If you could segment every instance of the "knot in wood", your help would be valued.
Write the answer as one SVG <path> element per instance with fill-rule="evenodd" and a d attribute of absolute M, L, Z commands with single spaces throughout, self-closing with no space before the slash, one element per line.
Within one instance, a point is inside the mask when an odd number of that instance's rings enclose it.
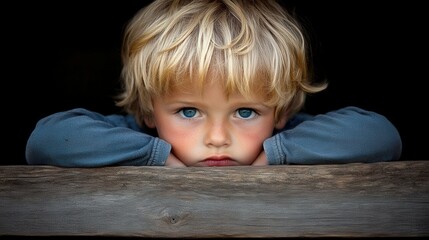
<path fill-rule="evenodd" d="M 190 213 L 179 209 L 171 208 L 167 208 L 162 211 L 162 220 L 166 223 L 170 225 L 177 225 L 185 223 L 187 219 L 190 215 Z"/>

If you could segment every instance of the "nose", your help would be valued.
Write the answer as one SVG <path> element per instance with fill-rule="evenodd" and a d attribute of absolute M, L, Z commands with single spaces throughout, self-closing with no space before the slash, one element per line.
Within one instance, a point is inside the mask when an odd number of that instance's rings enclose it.
<path fill-rule="evenodd" d="M 205 139 L 205 143 L 207 146 L 214 147 L 222 147 L 227 146 L 231 144 L 230 134 L 228 128 L 228 124 L 223 122 L 218 122 L 220 123 L 211 123 L 207 124 L 207 127 Z"/>

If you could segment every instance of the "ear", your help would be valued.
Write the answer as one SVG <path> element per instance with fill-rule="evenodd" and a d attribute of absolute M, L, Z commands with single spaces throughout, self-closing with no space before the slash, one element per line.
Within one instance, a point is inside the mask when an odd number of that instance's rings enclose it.
<path fill-rule="evenodd" d="M 144 121 L 145 125 L 149 128 L 155 128 L 156 126 L 155 122 L 153 118 L 153 116 L 147 116 L 149 117 L 144 117 Z"/>
<path fill-rule="evenodd" d="M 282 113 L 284 114 L 281 114 L 278 120 L 275 125 L 275 129 L 279 130 L 284 128 L 287 122 L 288 118 L 286 113 Z"/>

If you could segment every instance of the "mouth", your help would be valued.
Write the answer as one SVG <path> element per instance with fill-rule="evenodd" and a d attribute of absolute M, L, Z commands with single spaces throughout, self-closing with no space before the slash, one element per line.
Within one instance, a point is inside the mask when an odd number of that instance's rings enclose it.
<path fill-rule="evenodd" d="M 200 161 L 201 166 L 213 167 L 230 166 L 235 166 L 240 165 L 235 161 L 231 159 L 232 158 L 222 156 L 218 157 L 214 156 L 216 157 L 211 157 L 204 159 L 201 163 Z"/>

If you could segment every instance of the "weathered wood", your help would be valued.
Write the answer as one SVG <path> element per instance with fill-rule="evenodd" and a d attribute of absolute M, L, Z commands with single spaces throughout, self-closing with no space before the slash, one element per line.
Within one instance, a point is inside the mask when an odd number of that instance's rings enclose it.
<path fill-rule="evenodd" d="M 389 236 L 429 236 L 429 161 L 399 161 L 383 163 L 301 166 L 233 167 L 205 168 L 127 167 L 81 168 L 61 168 L 49 166 L 0 166 L 0 235 L 7 236 L 134 236 L 157 237 L 304 237 L 334 236 L 345 237 Z"/>

